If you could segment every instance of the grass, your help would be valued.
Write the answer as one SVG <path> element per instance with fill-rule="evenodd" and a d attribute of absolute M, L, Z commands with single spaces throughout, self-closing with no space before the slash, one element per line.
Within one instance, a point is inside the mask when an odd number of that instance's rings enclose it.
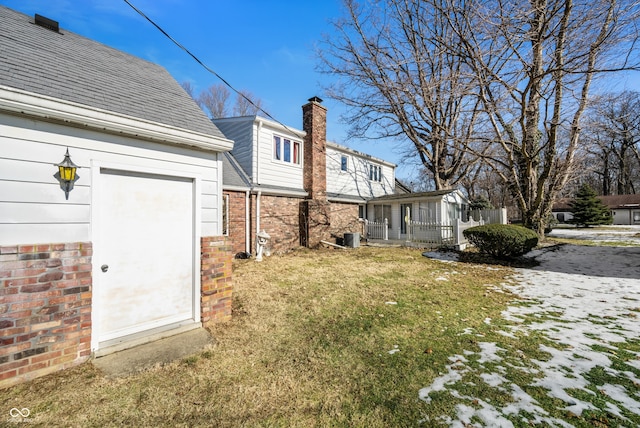
<path fill-rule="evenodd" d="M 455 416 L 455 406 L 462 401 L 445 392 L 432 392 L 430 403 L 419 399 L 419 391 L 450 369 L 452 356 L 475 352 L 469 359 L 467 380 L 457 391 L 497 404 L 510 402 L 511 397 L 499 388 L 483 388 L 477 378 L 481 370 L 492 370 L 492 364 L 478 361 L 479 341 L 493 343 L 505 350 L 504 360 L 510 363 L 508 376 L 512 382 L 522 386 L 553 414 L 563 416 L 542 390 L 527 386 L 533 377 L 529 361 L 549 358 L 539 345 L 555 346 L 535 333 L 510 338 L 499 332 L 509 327 L 500 314 L 515 297 L 498 290 L 512 272 L 510 268 L 476 263 L 448 264 L 422 257 L 420 251 L 403 248 L 360 248 L 351 250 L 301 250 L 285 255 L 266 258 L 261 264 L 250 260 L 235 261 L 233 321 L 213 328 L 216 344 L 195 356 L 120 379 L 109 380 L 89 363 L 0 392 L 0 411 L 29 407 L 31 426 L 98 427 L 108 426 L 227 427 L 365 427 L 417 426 L 421 420 L 428 426 Z M 602 373 L 593 373 L 594 384 L 603 380 Z M 570 423 L 582 420 L 572 416 Z"/>

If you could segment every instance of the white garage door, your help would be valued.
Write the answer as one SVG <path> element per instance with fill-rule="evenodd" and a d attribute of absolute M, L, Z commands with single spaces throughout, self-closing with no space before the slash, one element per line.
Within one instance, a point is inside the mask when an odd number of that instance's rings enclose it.
<path fill-rule="evenodd" d="M 99 260 L 93 260 L 100 268 L 94 281 L 95 310 L 99 349 L 155 332 L 195 322 L 194 261 L 194 179 L 127 172 L 101 168 L 99 178 L 99 194 L 97 203 L 99 211 L 98 232 Z"/>

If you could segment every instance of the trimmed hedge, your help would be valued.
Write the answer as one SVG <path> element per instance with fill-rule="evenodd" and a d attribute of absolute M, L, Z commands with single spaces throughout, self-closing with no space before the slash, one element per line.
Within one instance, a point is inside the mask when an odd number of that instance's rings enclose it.
<path fill-rule="evenodd" d="M 488 224 L 474 227 L 464 230 L 463 234 L 481 253 L 490 255 L 499 259 L 506 259 L 520 256 L 530 251 L 538 245 L 538 235 L 533 230 L 520 226 L 505 224 Z"/>

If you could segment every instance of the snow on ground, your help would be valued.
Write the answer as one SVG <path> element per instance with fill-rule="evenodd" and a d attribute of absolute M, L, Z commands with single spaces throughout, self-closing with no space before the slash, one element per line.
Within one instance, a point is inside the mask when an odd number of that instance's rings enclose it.
<path fill-rule="evenodd" d="M 518 269 L 514 283 L 502 286 L 522 298 L 503 312 L 503 317 L 510 322 L 509 331 L 499 332 L 510 338 L 538 331 L 560 346 L 554 347 L 543 345 L 539 348 L 549 356 L 542 361 L 530 358 L 513 358 L 520 350 L 506 350 L 493 343 L 479 342 L 480 352 L 469 351 L 451 357 L 446 372 L 419 392 L 420 399 L 431 403 L 431 392 L 448 391 L 458 402 L 455 420 L 446 415 L 435 422 L 454 427 L 512 427 L 514 422 L 566 427 L 574 426 L 553 416 L 522 388 L 506 378 L 507 369 L 533 374 L 533 386 L 543 388 L 548 396 L 560 400 L 563 414 L 580 416 L 586 410 L 598 410 L 587 397 L 596 397 L 602 404 L 599 409 L 620 419 L 622 426 L 636 426 L 627 418 L 628 414 L 640 415 L 640 353 L 619 348 L 627 341 L 640 339 L 640 247 L 582 246 L 564 245 L 531 252 L 541 264 L 533 269 Z M 595 231 L 591 230 L 559 230 L 555 236 L 608 241 L 619 239 L 640 244 L 640 227 L 627 227 L 622 230 Z M 495 406 L 481 397 L 471 397 L 460 394 L 466 375 L 473 374 L 484 383 L 483 388 L 496 388 L 511 395 L 511 402 L 501 407 Z M 592 383 L 594 373 L 601 373 L 600 381 Z M 438 257 L 438 253 L 429 253 L 424 256 Z M 466 329 L 463 334 L 472 334 L 472 329 Z M 444 259 L 451 262 L 451 255 Z"/>

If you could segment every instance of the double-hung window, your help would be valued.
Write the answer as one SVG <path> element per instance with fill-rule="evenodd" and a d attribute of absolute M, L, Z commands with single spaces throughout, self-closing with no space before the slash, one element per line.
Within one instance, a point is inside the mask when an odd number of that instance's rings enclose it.
<path fill-rule="evenodd" d="M 299 165 L 300 163 L 300 142 L 289 139 L 284 137 L 278 136 L 274 136 L 274 141 L 273 145 L 274 149 L 274 160 L 281 161 L 287 163 Z"/>

